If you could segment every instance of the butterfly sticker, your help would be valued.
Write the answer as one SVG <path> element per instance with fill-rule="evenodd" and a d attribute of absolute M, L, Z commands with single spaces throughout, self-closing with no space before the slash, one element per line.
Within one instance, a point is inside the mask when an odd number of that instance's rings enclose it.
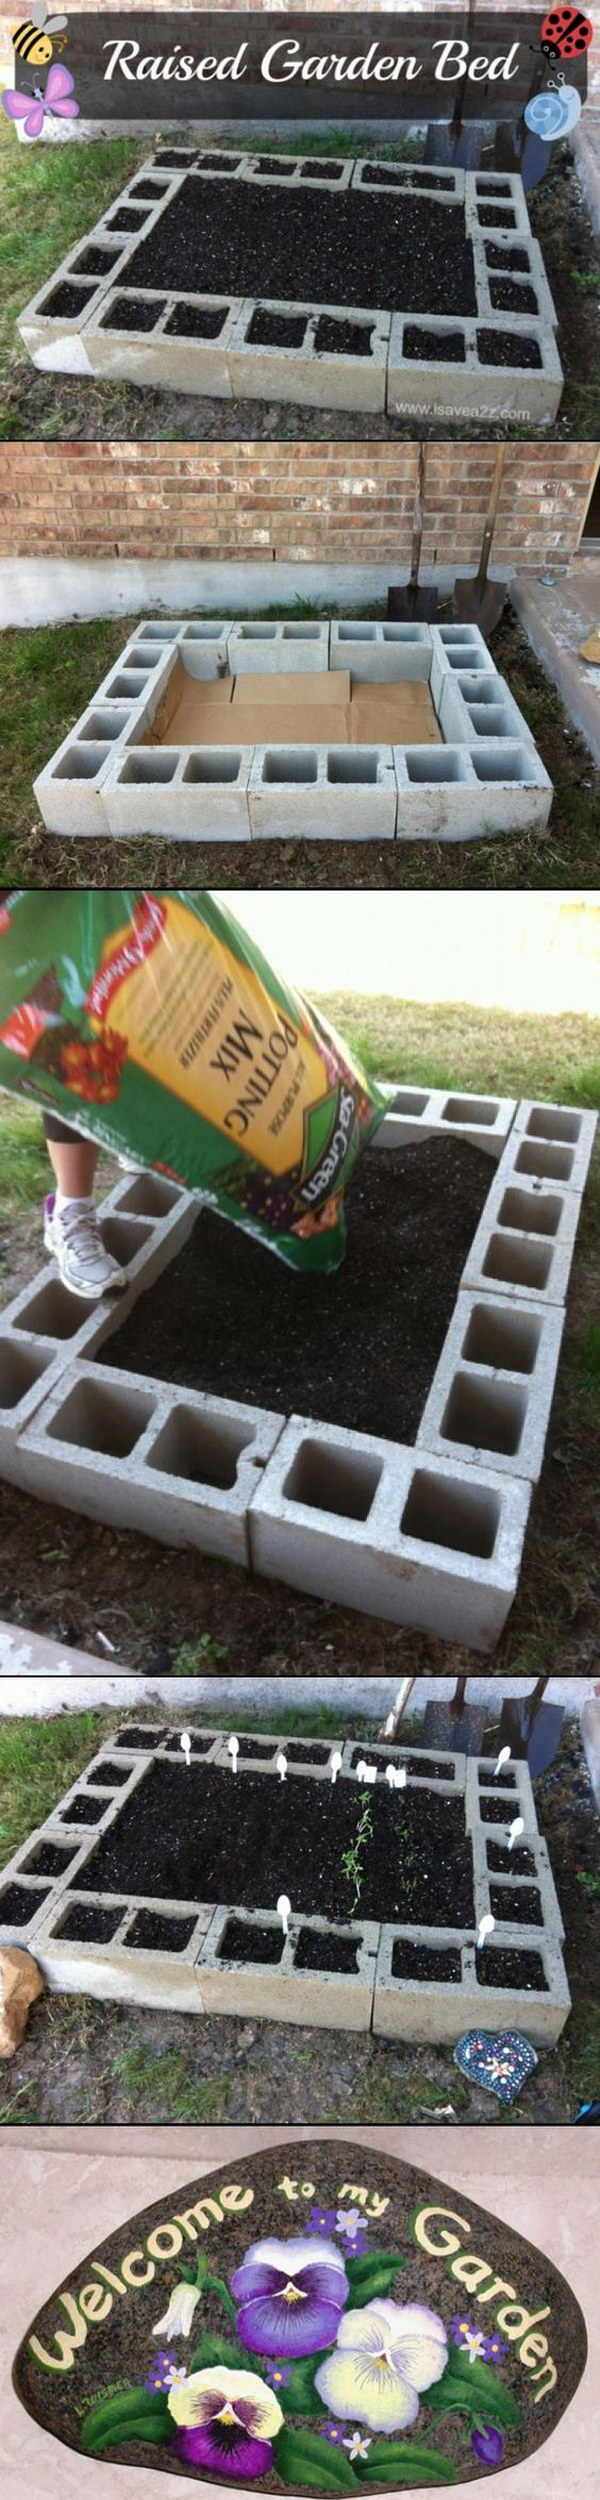
<path fill-rule="evenodd" d="M 79 115 L 80 108 L 74 96 L 74 81 L 69 71 L 62 64 L 54 63 L 49 70 L 45 89 L 35 88 L 33 95 L 27 95 L 17 89 L 6 89 L 0 99 L 3 108 L 11 120 L 23 123 L 25 137 L 33 139 L 39 138 L 43 134 L 45 119 L 50 115 L 71 120 Z"/>

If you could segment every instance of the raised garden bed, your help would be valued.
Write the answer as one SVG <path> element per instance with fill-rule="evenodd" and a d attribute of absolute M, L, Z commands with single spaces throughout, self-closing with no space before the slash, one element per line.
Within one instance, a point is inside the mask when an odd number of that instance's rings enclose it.
<path fill-rule="evenodd" d="M 480 423 L 499 414 L 535 423 L 551 423 L 559 407 L 563 378 L 555 341 L 556 317 L 540 251 L 532 236 L 521 177 L 376 164 L 361 159 L 320 163 L 295 156 L 216 155 L 194 149 L 156 153 L 19 316 L 20 336 L 41 368 L 104 375 L 204 394 L 291 400 L 299 404 L 439 416 L 459 414 Z"/>
<path fill-rule="evenodd" d="M 102 1213 L 105 1238 L 129 1269 L 126 1293 L 84 1310 L 49 1267 L 7 1307 L 0 1322 L 0 1471 L 16 1485 L 118 1527 L 138 1527 L 170 1545 L 195 1545 L 303 1589 L 482 1650 L 494 1648 L 515 1594 L 533 1485 L 540 1471 L 561 1343 L 566 1292 L 595 1125 L 594 1115 L 565 1107 L 388 1088 L 391 1107 L 363 1161 L 357 1208 L 366 1207 L 364 1241 L 394 1187 L 391 1283 L 382 1238 L 377 1247 L 380 1308 L 356 1294 L 354 1338 L 344 1310 L 345 1270 L 314 1289 L 314 1358 L 305 1289 L 251 1242 L 215 1228 L 192 1195 L 147 1172 L 120 1181 Z M 477 1203 L 470 1201 L 470 1245 L 460 1268 L 461 1208 L 438 1203 L 435 1254 L 455 1227 L 451 1317 L 420 1319 L 411 1350 L 410 1411 L 402 1381 L 421 1291 L 422 1211 L 428 1192 L 428 1169 L 406 1147 L 443 1138 L 444 1174 L 450 1134 L 453 1154 L 468 1141 Z M 216 1241 L 210 1291 L 201 1284 L 194 1325 L 187 1259 L 182 1283 L 177 1257 L 191 1237 Z M 261 1302 L 243 1353 L 250 1301 L 221 1299 L 244 1270 Z M 296 1291 L 307 1343 L 300 1352 L 288 1315 L 287 1293 Z M 164 1315 L 155 1352 L 152 1286 L 160 1276 Z M 477 1223 L 483 1152 L 493 1175 Z M 405 1236 L 412 1280 L 396 1290 Z M 441 1344 L 432 1380 L 430 1332 L 438 1323 Z M 316 1415 L 306 1412 L 312 1358 Z M 338 1422 L 347 1393 L 354 1400 L 350 1422 Z M 188 1343 L 181 1353 L 179 1313 L 184 1308 Z M 494 1820 L 499 1802 L 490 1795 L 485 1813 Z M 435 1268 L 424 1296 L 434 1306 Z M 409 1194 L 414 1170 L 416 1238 Z M 224 1351 L 213 1357 L 211 1333 Z"/>
<path fill-rule="evenodd" d="M 68 836 L 162 834 L 166 839 L 247 841 L 253 838 L 380 839 L 470 839 L 547 825 L 553 790 L 526 722 L 476 626 L 338 621 L 269 624 L 247 619 L 204 622 L 156 617 L 142 621 L 79 720 L 35 781 L 35 795 L 48 830 Z"/>
<path fill-rule="evenodd" d="M 563 2028 L 570 2002 L 561 1949 L 563 1927 L 526 1764 L 515 1763 L 506 1786 L 485 1759 L 369 1745 L 366 1759 L 377 1777 L 366 1784 L 351 1741 L 344 1742 L 338 1777 L 300 1740 L 285 1741 L 286 1777 L 281 1778 L 278 1738 L 264 1739 L 261 1764 L 240 1752 L 233 1772 L 226 1731 L 201 1737 L 206 1752 L 187 1765 L 167 1728 L 120 1732 L 118 1769 L 127 1763 L 127 1787 L 111 1786 L 116 1747 L 106 1747 L 9 1864 L 0 1880 L 0 1941 L 27 1940 L 50 1986 L 188 2011 L 222 2011 L 365 2030 L 421 2041 L 450 2041 L 473 2025 L 521 2025 L 534 2041 L 554 2042 Z M 523 1818 L 532 1878 L 513 1871 L 508 1837 L 516 1814 Z M 488 1864 L 500 1824 L 508 1863 L 501 1885 Z M 39 1879 L 49 1848 L 60 1852 L 57 1872 Z M 292 1902 L 288 1933 L 276 1908 L 283 1893 Z M 480 1921 L 492 1914 L 492 1941 L 480 1944 Z M 404 1772 L 404 1785 L 389 1789 L 389 1764 Z M 498 1813 L 491 1840 L 485 1822 L 489 1801 Z"/>

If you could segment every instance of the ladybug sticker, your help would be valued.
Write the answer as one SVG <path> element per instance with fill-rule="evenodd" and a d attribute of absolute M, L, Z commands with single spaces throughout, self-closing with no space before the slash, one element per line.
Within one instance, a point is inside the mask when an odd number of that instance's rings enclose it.
<path fill-rule="evenodd" d="M 566 5 L 553 8 L 545 17 L 541 29 L 541 48 L 546 58 L 554 62 L 579 59 L 588 50 L 593 38 L 593 26 L 590 20 L 573 6 Z"/>

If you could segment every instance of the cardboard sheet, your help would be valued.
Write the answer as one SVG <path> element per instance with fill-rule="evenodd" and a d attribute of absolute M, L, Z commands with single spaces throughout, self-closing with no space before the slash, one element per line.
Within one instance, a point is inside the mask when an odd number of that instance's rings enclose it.
<path fill-rule="evenodd" d="M 141 742 L 154 745 L 225 746 L 336 744 L 374 745 L 441 743 L 441 733 L 428 686 L 423 680 L 381 684 L 353 684 L 348 671 L 243 675 L 207 681 L 190 678 L 178 656 L 152 725 Z"/>

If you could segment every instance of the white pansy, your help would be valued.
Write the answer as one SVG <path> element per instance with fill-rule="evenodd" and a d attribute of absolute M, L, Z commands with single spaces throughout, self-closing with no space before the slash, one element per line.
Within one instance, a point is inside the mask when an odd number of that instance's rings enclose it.
<path fill-rule="evenodd" d="M 272 2440 L 283 2423 L 284 2416 L 276 2394 L 254 2372 L 238 2371 L 219 2365 L 190 2374 L 184 2387 L 173 2387 L 168 2394 L 168 2409 L 179 2426 L 197 2427 L 220 2421 L 236 2424 L 253 2439 Z M 241 2402 L 247 2410 L 240 2419 L 238 2408 Z M 248 2422 L 248 2406 L 252 2406 L 252 2421 Z"/>
<path fill-rule="evenodd" d="M 152 2329 L 153 2336 L 163 2335 L 169 2342 L 180 2336 L 187 2337 L 191 2332 L 196 2308 L 201 2295 L 197 2287 L 181 2281 L 172 2292 L 166 2313 Z"/>
<path fill-rule="evenodd" d="M 419 2396 L 442 2377 L 448 2361 L 447 2332 L 439 2315 L 418 2304 L 401 2304 L 381 2298 L 371 2301 L 361 2311 L 347 2311 L 340 2321 L 336 2347 L 325 2359 L 316 2375 L 315 2386 L 327 2406 L 338 2418 L 366 2423 L 370 2429 L 386 2434 L 413 2425 L 419 2411 Z"/>

